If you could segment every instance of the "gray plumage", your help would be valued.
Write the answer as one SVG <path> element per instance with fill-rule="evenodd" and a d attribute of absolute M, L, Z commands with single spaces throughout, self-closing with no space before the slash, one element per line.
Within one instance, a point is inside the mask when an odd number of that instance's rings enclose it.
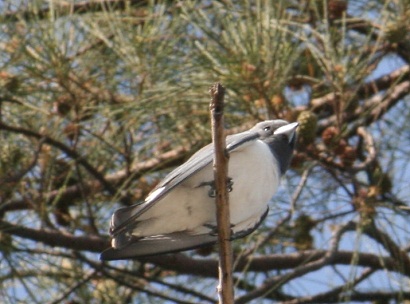
<path fill-rule="evenodd" d="M 112 217 L 110 229 L 112 240 L 112 246 L 101 254 L 101 260 L 114 260 L 153 255 L 185 250 L 217 242 L 216 226 L 215 199 L 211 194 L 213 185 L 213 170 L 212 166 L 214 149 L 212 143 L 198 151 L 186 162 L 167 175 L 151 192 L 143 203 L 116 210 Z M 226 137 L 227 150 L 230 155 L 228 174 L 231 180 L 230 205 L 230 215 L 233 239 L 245 236 L 255 230 L 267 215 L 269 201 L 276 191 L 281 177 L 288 168 L 295 143 L 295 130 L 298 123 L 289 123 L 283 120 L 269 120 L 257 124 L 250 130 Z"/>

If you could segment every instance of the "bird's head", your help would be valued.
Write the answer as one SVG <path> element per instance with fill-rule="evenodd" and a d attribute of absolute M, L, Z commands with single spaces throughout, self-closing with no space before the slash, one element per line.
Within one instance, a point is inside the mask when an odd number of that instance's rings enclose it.
<path fill-rule="evenodd" d="M 268 144 L 272 152 L 276 157 L 278 161 L 281 173 L 282 175 L 288 169 L 292 155 L 295 146 L 296 138 L 296 130 L 298 126 L 298 122 L 290 123 L 284 120 L 268 120 L 259 123 L 253 127 L 252 131 L 256 131 L 259 135 L 259 139 Z"/>

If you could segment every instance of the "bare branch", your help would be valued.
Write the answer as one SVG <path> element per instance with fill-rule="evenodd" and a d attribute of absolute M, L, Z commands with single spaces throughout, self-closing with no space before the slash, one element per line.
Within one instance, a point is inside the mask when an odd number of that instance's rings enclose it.
<path fill-rule="evenodd" d="M 317 260 L 308 262 L 305 264 L 296 268 L 291 272 L 276 276 L 272 278 L 266 280 L 260 287 L 253 291 L 248 293 L 247 294 L 236 299 L 234 303 L 240 304 L 249 302 L 249 301 L 263 296 L 270 293 L 278 288 L 282 285 L 291 280 L 295 278 L 316 270 L 321 268 L 326 265 L 331 264 L 336 255 L 338 246 L 340 239 L 344 232 L 351 230 L 356 225 L 352 222 L 348 222 L 348 223 L 340 227 L 335 231 L 334 231 L 332 239 L 330 243 L 330 247 L 323 257 Z"/>
<path fill-rule="evenodd" d="M 364 233 L 368 236 L 376 241 L 384 247 L 388 251 L 392 258 L 396 260 L 399 267 L 404 274 L 410 275 L 410 259 L 406 251 L 402 250 L 391 238 L 388 234 L 379 230 L 373 222 L 371 225 L 364 227 Z"/>
<path fill-rule="evenodd" d="M 11 224 L 5 221 L 0 221 L 0 231 L 27 239 L 40 242 L 47 245 L 77 250 L 85 250 L 93 252 L 100 252 L 109 246 L 109 242 L 108 239 L 96 236 L 76 236 L 58 231 L 43 229 L 34 229 Z"/>
<path fill-rule="evenodd" d="M 235 272 L 250 271 L 257 272 L 273 270 L 281 270 L 292 269 L 302 267 L 300 275 L 315 270 L 311 263 L 317 263 L 325 265 L 350 265 L 354 257 L 356 266 L 369 267 L 376 269 L 385 269 L 408 275 L 407 270 L 401 267 L 401 261 L 393 258 L 367 253 L 344 251 L 337 251 L 331 254 L 327 251 L 323 250 L 309 250 L 287 254 L 278 254 L 261 256 L 243 257 L 239 259 L 235 268 Z M 4 221 L 0 221 L 0 231 L 24 238 L 40 242 L 46 245 L 54 247 L 61 247 L 76 250 L 83 250 L 93 252 L 99 252 L 108 247 L 108 237 L 104 238 L 96 236 L 76 236 L 58 231 L 42 229 L 36 229 L 28 228 L 8 223 Z M 197 259 L 191 258 L 183 254 L 172 254 L 163 256 L 144 258 L 138 259 L 142 262 L 148 262 L 161 267 L 164 269 L 176 271 L 181 274 L 186 274 L 216 278 L 218 275 L 217 269 L 218 261 L 214 259 Z M 356 225 L 349 226 L 344 228 L 354 230 Z M 286 280 L 291 279 L 285 274 Z M 344 229 L 338 229 L 339 233 Z M 304 268 L 308 264 L 308 269 Z"/>
<path fill-rule="evenodd" d="M 406 80 L 394 86 L 387 91 L 385 98 L 379 99 L 377 95 L 367 101 L 364 106 L 365 110 L 371 109 L 371 114 L 366 116 L 365 120 L 366 126 L 373 122 L 379 119 L 391 108 L 402 98 L 407 95 L 410 91 L 410 81 Z M 358 114 L 361 114 L 365 111 L 358 111 L 357 110 Z"/>
<path fill-rule="evenodd" d="M 364 140 L 366 149 L 368 153 L 368 155 L 364 161 L 357 165 L 352 166 L 352 171 L 357 172 L 361 171 L 365 169 L 369 166 L 376 161 L 377 154 L 373 137 L 364 127 L 359 127 L 357 130 L 357 134 L 361 136 Z"/>
<path fill-rule="evenodd" d="M 365 97 L 371 95 L 380 93 L 380 92 L 389 88 L 393 85 L 401 81 L 404 81 L 409 78 L 410 74 L 410 68 L 409 64 L 391 72 L 390 74 L 384 75 L 371 81 L 367 82 L 359 87 L 356 92 L 359 97 Z"/>
<path fill-rule="evenodd" d="M 210 88 L 211 98 L 210 109 L 211 113 L 212 129 L 212 137 L 214 145 L 214 160 L 213 164 L 216 193 L 216 213 L 218 232 L 219 258 L 219 284 L 218 288 L 219 302 L 223 304 L 229 304 L 233 303 L 234 294 L 232 270 L 233 268 L 233 260 L 231 242 L 231 228 L 229 206 L 229 194 L 226 185 L 228 178 L 228 154 L 226 150 L 226 145 L 224 127 L 224 96 L 225 90 L 221 84 L 217 83 Z"/>
<path fill-rule="evenodd" d="M 312 303 L 321 303 L 340 302 L 341 297 L 343 296 L 343 292 L 347 289 L 347 285 L 350 288 L 357 285 L 373 274 L 376 270 L 371 268 L 367 268 L 367 269 L 363 271 L 361 275 L 353 280 L 346 283 L 342 285 L 325 292 L 310 296 L 297 298 L 289 301 L 279 302 L 281 304 L 291 304 Z M 346 296 L 350 299 L 350 295 Z"/>
<path fill-rule="evenodd" d="M 366 101 L 362 107 L 357 108 L 355 112 L 351 113 L 345 113 L 344 122 L 354 122 L 354 127 L 352 127 L 350 131 L 351 133 L 355 132 L 358 127 L 364 125 L 366 126 L 379 119 L 394 106 L 404 97 L 410 92 L 410 81 L 404 81 L 394 86 L 383 95 L 376 95 Z M 332 115 L 319 121 L 318 126 L 318 133 L 321 133 L 327 126 L 335 125 L 337 121 L 336 115 Z"/>
<path fill-rule="evenodd" d="M 78 289 L 88 282 L 96 276 L 96 271 L 95 271 L 91 273 L 84 278 L 77 282 L 65 292 L 63 292 L 61 296 L 57 299 L 51 302 L 51 304 L 56 304 L 61 303 L 72 293 L 76 290 Z"/>
<path fill-rule="evenodd" d="M 355 97 L 351 98 L 359 99 L 366 98 L 370 95 L 377 94 L 387 89 L 400 82 L 404 81 L 409 78 L 410 72 L 410 65 L 406 65 L 386 75 L 382 76 L 378 78 L 355 87 L 352 87 L 344 93 Z M 332 92 L 323 96 L 316 98 L 311 101 L 312 110 L 319 111 L 323 107 L 327 105 L 331 105 L 332 103 L 336 102 L 339 97 L 338 93 Z"/>

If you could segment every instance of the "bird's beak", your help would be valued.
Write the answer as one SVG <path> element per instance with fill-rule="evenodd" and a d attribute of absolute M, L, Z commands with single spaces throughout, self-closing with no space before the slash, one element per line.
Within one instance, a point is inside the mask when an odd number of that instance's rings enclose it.
<path fill-rule="evenodd" d="M 290 143 L 292 141 L 295 135 L 296 128 L 298 127 L 299 123 L 295 122 L 293 123 L 291 123 L 278 128 L 274 133 L 274 135 L 284 134 L 285 135 L 288 137 Z"/>

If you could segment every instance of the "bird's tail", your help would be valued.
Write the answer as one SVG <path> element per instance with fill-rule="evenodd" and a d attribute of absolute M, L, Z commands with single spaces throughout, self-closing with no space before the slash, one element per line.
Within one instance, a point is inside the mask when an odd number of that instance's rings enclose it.
<path fill-rule="evenodd" d="M 119 249 L 111 248 L 108 249 L 103 252 L 100 257 L 101 260 L 117 260 L 134 258 L 150 256 L 181 251 L 197 248 L 199 247 L 213 244 L 217 242 L 217 236 L 208 234 L 194 235 L 190 234 L 187 232 L 178 232 L 170 234 L 146 237 L 138 239 Z"/>

